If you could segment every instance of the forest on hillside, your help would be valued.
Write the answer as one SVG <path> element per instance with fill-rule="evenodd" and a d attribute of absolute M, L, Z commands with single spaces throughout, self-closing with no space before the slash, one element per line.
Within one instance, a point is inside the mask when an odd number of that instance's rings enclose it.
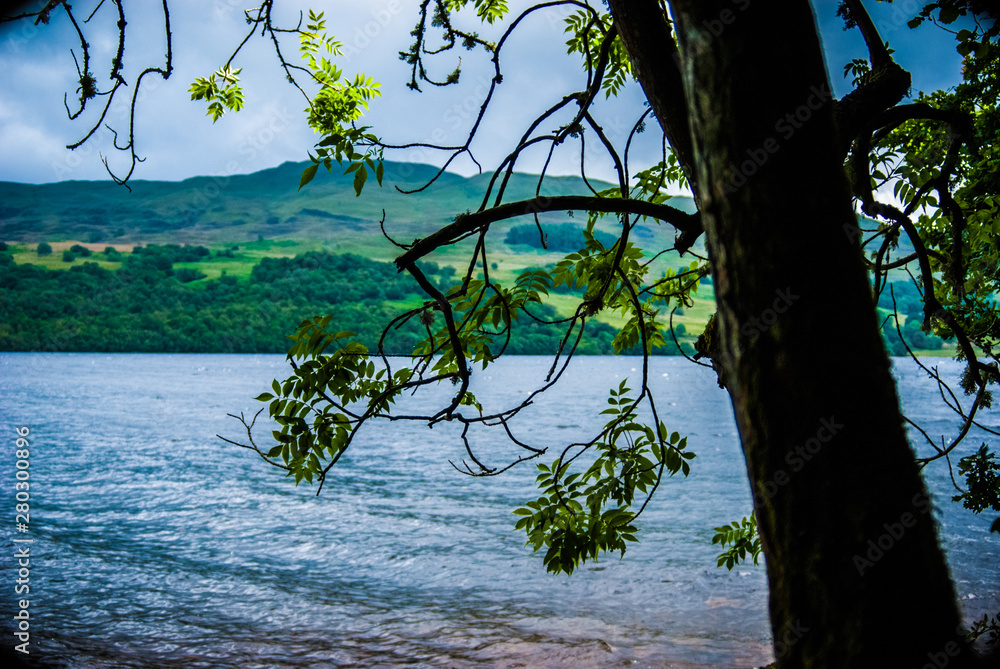
<path fill-rule="evenodd" d="M 210 253 L 204 246 L 150 245 L 116 257 L 123 265 L 117 270 L 104 269 L 94 262 L 79 263 L 65 270 L 52 270 L 29 264 L 16 264 L 9 252 L 0 252 L 0 309 L 5 315 L 0 327 L 0 351 L 285 353 L 290 343 L 288 337 L 304 319 L 333 313 L 332 327 L 356 333 L 358 341 L 375 348 L 385 323 L 425 299 L 411 276 L 399 273 L 393 265 L 356 256 L 311 252 L 288 258 L 264 258 L 252 269 L 248 280 L 226 275 L 212 280 L 190 268 L 174 268 L 175 263 L 196 261 Z M 522 319 L 518 324 L 519 336 L 511 340 L 507 351 L 516 354 L 552 354 L 558 349 L 564 333 L 559 326 L 541 322 L 557 318 L 552 306 L 539 305 L 534 314 L 540 320 Z M 386 353 L 407 354 L 427 335 L 422 325 L 414 319 L 391 331 L 385 341 Z M 583 354 L 612 354 L 616 328 L 592 321 L 577 351 Z M 454 269 L 426 263 L 423 270 L 443 289 L 450 287 Z M 670 342 L 658 354 L 678 354 L 677 346 Z"/>

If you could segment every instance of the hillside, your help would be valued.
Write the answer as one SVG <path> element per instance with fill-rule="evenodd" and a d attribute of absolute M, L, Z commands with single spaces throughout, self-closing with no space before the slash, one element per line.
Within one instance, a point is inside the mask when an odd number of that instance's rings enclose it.
<path fill-rule="evenodd" d="M 149 276 L 160 292 L 186 303 L 190 293 L 216 290 L 218 280 L 248 282 L 257 266 L 269 259 L 293 259 L 309 253 L 350 254 L 371 261 L 390 262 L 400 251 L 382 235 L 380 224 L 384 209 L 386 231 L 402 242 L 422 237 L 452 220 L 457 213 L 478 208 L 489 181 L 489 175 L 467 178 L 445 172 L 429 190 L 408 195 L 399 191 L 421 187 L 437 170 L 427 165 L 387 162 L 383 189 L 371 181 L 362 197 L 355 197 L 350 177 L 321 173 L 310 185 L 298 191 L 299 176 L 307 163 L 288 163 L 252 174 L 223 177 L 197 177 L 178 182 L 133 181 L 131 192 L 109 181 L 73 181 L 36 185 L 0 182 L 0 240 L 9 246 L 10 263 L 4 271 L 6 312 L 17 303 L 26 322 L 16 324 L 19 333 L 51 331 L 53 314 L 36 314 L 29 298 L 43 284 L 51 288 L 52 301 L 62 303 L 61 292 L 80 288 L 78 278 L 87 275 L 90 282 L 110 280 L 96 269 L 116 272 L 131 262 L 134 248 L 154 244 L 204 245 L 204 254 L 196 258 L 177 258 Z M 552 266 L 574 247 L 574 231 L 586 222 L 585 213 L 547 213 L 541 217 L 550 236 L 549 250 L 540 248 L 531 216 L 494 223 L 488 258 L 493 279 L 507 283 L 526 268 Z M 675 314 L 675 324 L 685 326 L 681 339 L 690 345 L 714 311 L 714 293 L 710 280 L 697 292 L 693 306 Z M 647 250 L 668 248 L 673 245 L 674 230 L 650 220 L 634 230 L 633 238 Z M 546 178 L 543 196 L 588 193 L 588 185 L 576 176 Z M 468 261 L 468 249 L 461 246 L 436 251 L 428 260 L 462 274 Z M 516 174 L 507 187 L 506 201 L 534 197 L 538 176 Z M 332 303 L 317 293 L 288 311 L 284 332 L 295 325 L 297 313 L 319 313 Z M 561 292 L 551 295 L 547 303 L 564 317 L 572 313 L 580 297 Z M 405 290 L 406 300 L 375 298 L 365 309 L 412 307 L 422 298 Z M 231 293 L 232 308 L 239 310 L 260 299 L 250 288 Z M 47 348 L 35 334 L 5 343 L 16 350 Z M 203 350 L 199 335 L 189 347 L 178 348 L 177 336 L 160 327 L 161 340 L 172 342 L 166 350 Z M 657 259 L 653 273 L 690 264 L 691 256 Z M 616 224 L 611 218 L 599 224 L 598 236 L 610 244 Z M 66 283 L 44 272 L 69 269 L 86 270 Z M 670 200 L 676 207 L 694 212 L 693 201 L 680 197 Z M 614 314 L 601 314 L 597 319 L 615 328 L 623 324 Z M 255 349 L 272 350 L 275 333 L 270 332 Z M 31 264 L 43 273 L 23 273 L 14 267 Z M 40 242 L 51 244 L 54 254 L 37 253 Z M 609 188 L 612 184 L 591 182 L 595 189 Z M 154 320 L 167 319 L 167 311 L 161 309 Z M 113 321 L 125 323 L 120 314 L 108 314 Z M 169 318 L 184 320 L 181 310 Z M 191 284 L 180 290 L 175 281 Z"/>
<path fill-rule="evenodd" d="M 0 241 L 28 243 L 70 241 L 98 244 L 182 243 L 199 244 L 235 244 L 262 239 L 322 241 L 341 251 L 380 257 L 393 248 L 382 236 L 378 225 L 384 208 L 387 231 L 403 240 L 412 240 L 450 221 L 458 213 L 477 208 L 490 178 L 486 175 L 467 178 L 445 172 L 428 191 L 407 195 L 397 191 L 418 188 L 434 175 L 436 169 L 426 165 L 387 162 L 383 189 L 370 181 L 362 198 L 355 197 L 349 176 L 321 174 L 299 192 L 299 176 L 307 163 L 288 163 L 252 174 L 217 177 L 197 177 L 178 182 L 131 181 L 131 192 L 109 181 L 70 181 L 39 185 L 0 182 Z M 544 195 L 580 194 L 589 191 L 581 178 L 553 176 L 545 181 Z M 508 186 L 506 201 L 533 197 L 537 176 L 517 174 Z M 681 208 L 693 211 L 693 203 L 683 197 L 674 201 Z M 566 220 L 566 214 L 548 214 L 544 220 Z M 591 182 L 599 190 L 611 184 Z M 664 229 L 669 240 L 674 236 L 672 230 Z M 495 226 L 502 230 L 515 222 Z"/>

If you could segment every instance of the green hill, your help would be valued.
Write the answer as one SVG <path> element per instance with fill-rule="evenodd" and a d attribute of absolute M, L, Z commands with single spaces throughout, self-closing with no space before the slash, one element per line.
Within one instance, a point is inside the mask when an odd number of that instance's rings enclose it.
<path fill-rule="evenodd" d="M 427 165 L 387 162 L 383 188 L 370 181 L 362 197 L 355 197 L 350 176 L 321 174 L 299 192 L 299 176 L 307 163 L 289 163 L 248 175 L 197 177 L 178 182 L 130 181 L 131 191 L 108 181 L 70 181 L 39 185 L 0 182 L 0 241 L 28 243 L 70 241 L 97 244 L 133 245 L 143 243 L 238 244 L 262 238 L 322 242 L 336 250 L 387 259 L 395 249 L 382 236 L 379 224 L 384 209 L 387 232 L 407 242 L 451 221 L 456 214 L 478 207 L 489 181 L 488 174 L 467 178 L 445 172 L 429 190 L 408 195 L 399 191 L 417 189 L 434 176 L 437 169 Z M 544 195 L 578 194 L 588 192 L 585 182 L 575 177 L 546 178 Z M 507 187 L 506 201 L 533 197 L 537 176 L 516 174 Z M 566 214 L 545 214 L 543 221 L 567 221 Z M 691 210 L 694 203 L 678 197 L 679 206 Z M 501 232 L 518 221 L 495 225 Z M 603 189 L 611 185 L 597 182 L 592 185 Z M 664 228 L 670 240 L 674 231 Z"/>
<path fill-rule="evenodd" d="M 64 252 L 79 243 L 97 254 L 109 245 L 124 253 L 141 244 L 190 244 L 207 246 L 217 253 L 224 249 L 225 255 L 191 267 L 213 279 L 222 275 L 246 277 L 262 257 L 290 257 L 310 251 L 353 254 L 374 260 L 391 261 L 401 251 L 383 236 L 380 224 L 384 210 L 386 232 L 401 242 L 411 242 L 452 221 L 458 213 L 478 209 L 491 177 L 487 174 L 467 178 L 449 173 L 441 174 L 430 189 L 410 194 L 400 192 L 420 188 L 436 175 L 437 168 L 421 164 L 386 162 L 382 189 L 371 180 L 360 198 L 355 196 L 351 176 L 322 171 L 306 188 L 298 189 L 300 175 L 308 163 L 288 163 L 248 175 L 197 177 L 178 182 L 130 181 L 131 191 L 108 181 L 70 181 L 39 185 L 0 182 L 0 240 L 12 244 L 15 262 L 36 264 L 49 269 L 66 269 L 90 260 L 109 270 L 121 266 L 102 255 L 63 262 Z M 566 252 L 531 244 L 504 244 L 512 226 L 535 226 L 531 216 L 493 223 L 489 259 L 496 279 L 509 282 L 522 268 L 554 265 Z M 660 249 L 673 246 L 674 228 L 651 221 L 635 229 L 632 236 L 644 247 Z M 548 177 L 542 192 L 543 196 L 589 193 L 588 184 L 578 177 Z M 505 202 L 535 197 L 538 175 L 514 174 L 506 187 Z M 469 250 L 460 246 L 437 251 L 429 260 L 464 271 Z M 540 215 L 542 222 L 565 233 L 565 224 L 585 225 L 585 213 L 552 212 Z M 659 260 L 655 271 L 689 264 L 691 257 Z M 49 242 L 56 253 L 41 258 L 34 252 L 38 242 Z M 677 197 L 670 203 L 694 212 L 693 200 Z M 607 233 L 616 232 L 616 222 L 611 218 L 599 224 Z M 597 189 L 611 188 L 611 184 L 592 180 L 589 185 Z M 695 317 L 703 323 L 710 311 Z M 568 303 L 555 305 L 563 313 Z"/>

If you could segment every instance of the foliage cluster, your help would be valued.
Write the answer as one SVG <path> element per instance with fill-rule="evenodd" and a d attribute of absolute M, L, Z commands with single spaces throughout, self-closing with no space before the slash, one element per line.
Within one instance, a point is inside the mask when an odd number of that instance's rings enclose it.
<path fill-rule="evenodd" d="M 524 245 L 537 249 L 545 248 L 550 251 L 555 251 L 569 253 L 577 250 L 584 240 L 582 227 L 571 223 L 544 226 L 544 233 L 545 243 L 543 247 L 542 234 L 535 225 L 515 225 L 510 228 L 504 240 L 507 245 Z M 593 233 L 605 246 L 609 247 L 613 245 L 617 237 L 609 233 L 598 231 Z"/>
<path fill-rule="evenodd" d="M 960 476 L 964 476 L 967 489 L 961 494 L 953 497 L 953 501 L 962 501 L 965 508 L 979 513 L 989 508 L 995 511 L 1000 511 L 1000 465 L 996 462 L 994 454 L 988 450 L 987 446 L 984 442 L 976 453 L 962 458 L 959 463 L 958 472 Z"/>
<path fill-rule="evenodd" d="M 636 413 L 637 403 L 623 380 L 616 389 L 612 389 L 608 401 L 609 407 L 600 413 L 611 417 L 594 448 L 594 456 L 585 472 L 570 473 L 570 466 L 579 454 L 575 452 L 559 458 L 551 465 L 539 464 L 538 486 L 544 494 L 513 512 L 519 517 L 514 529 L 523 530 L 535 552 L 545 548 L 543 561 L 548 571 L 571 573 L 587 559 L 597 560 L 602 553 L 617 551 L 623 556 L 626 550 L 626 542 L 635 542 L 637 529 L 633 524 L 660 483 L 665 472 L 672 476 L 680 471 L 687 477 L 695 454 L 687 449 L 687 439 L 676 432 L 669 433 L 664 422 L 658 422 L 658 436 L 651 427 L 640 422 Z M 638 503 L 638 511 L 631 510 Z"/>
<path fill-rule="evenodd" d="M 333 311 L 362 335 L 377 336 L 381 320 L 391 316 L 391 309 L 383 303 L 388 299 L 414 297 L 416 289 L 411 279 L 397 273 L 390 265 L 355 257 L 311 253 L 292 259 L 270 262 L 247 282 L 224 276 L 214 280 L 199 280 L 199 271 L 172 267 L 171 257 L 188 258 L 192 247 L 147 247 L 139 253 L 125 254 L 122 269 L 111 271 L 90 262 L 60 272 L 29 265 L 16 265 L 9 254 L 0 254 L 0 307 L 6 315 L 0 329 L 0 351 L 210 352 L 277 353 L 287 350 L 288 334 L 304 314 Z M 417 333 L 403 330 L 392 344 L 404 350 L 416 343 Z"/>
<path fill-rule="evenodd" d="M 150 244 L 146 246 L 134 246 L 131 252 L 137 256 L 142 256 L 152 260 L 158 267 L 162 265 L 169 265 L 173 263 L 197 262 L 211 256 L 210 250 L 203 246 L 195 246 L 171 244 L 161 245 Z"/>

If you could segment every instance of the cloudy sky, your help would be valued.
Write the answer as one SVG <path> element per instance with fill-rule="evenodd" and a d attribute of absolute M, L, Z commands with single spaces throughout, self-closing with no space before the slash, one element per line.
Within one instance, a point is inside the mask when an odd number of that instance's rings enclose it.
<path fill-rule="evenodd" d="M 305 99 L 285 81 L 268 40 L 252 37 L 234 64 L 242 69 L 247 109 L 212 123 L 202 103 L 189 101 L 190 82 L 222 65 L 248 31 L 242 9 L 253 4 L 236 0 L 170 0 L 174 74 L 166 81 L 147 75 L 142 86 L 135 123 L 138 152 L 145 159 L 132 178 L 177 180 L 199 175 L 217 176 L 257 171 L 289 160 L 302 161 L 317 138 L 305 125 Z M 63 99 L 74 109 L 77 73 L 72 51 L 81 58 L 78 40 L 64 13 L 57 10 L 50 25 L 35 26 L 25 21 L 0 26 L 0 180 L 30 183 L 107 178 L 100 156 L 106 156 L 115 171 L 127 170 L 126 155 L 113 149 L 111 132 L 102 130 L 76 151 L 64 147 L 82 137 L 98 119 L 100 98 L 93 100 L 79 120 L 68 121 Z M 461 85 L 415 93 L 405 87 L 409 71 L 397 54 L 409 44 L 418 4 L 415 0 L 315 0 L 310 6 L 327 14 L 329 32 L 344 42 L 346 53 L 338 62 L 347 74 L 361 71 L 382 83 L 383 98 L 376 100 L 366 119 L 387 142 L 461 142 L 473 121 L 493 70 L 484 53 L 459 50 L 438 60 L 440 79 L 453 69 L 462 56 Z M 503 51 L 504 82 L 473 148 L 485 169 L 496 166 L 537 113 L 584 83 L 579 57 L 565 55 L 562 13 L 548 8 L 526 21 Z M 951 86 L 958 81 L 960 61 L 949 35 L 930 25 L 911 31 L 905 24 L 920 8 L 917 0 L 896 0 L 895 4 L 868 2 L 882 35 L 896 51 L 897 59 L 914 74 L 913 93 Z M 128 22 L 125 74 L 130 83 L 144 67 L 162 66 L 165 50 L 162 11 L 158 2 L 125 0 Z M 868 54 L 857 31 L 844 32 L 835 12 L 837 0 L 813 0 L 836 93 L 848 91 L 842 64 Z M 88 24 L 81 24 L 91 45 L 92 69 L 102 90 L 109 88 L 107 74 L 117 40 L 115 5 L 106 1 Z M 642 108 L 641 92 L 633 85 L 616 101 L 601 106 L 605 126 L 615 137 L 624 137 Z M 553 161 L 552 174 L 579 173 L 579 148 L 569 147 Z M 127 130 L 128 99 L 124 95 L 113 104 L 106 121 L 118 131 Z M 391 153 L 389 159 L 441 164 L 442 154 L 414 149 Z M 285 26 L 294 26 L 305 3 L 278 2 L 278 15 Z M 72 5 L 81 23 L 97 4 L 97 0 L 79 0 Z M 537 171 L 542 157 L 536 154 L 519 166 L 524 171 Z M 607 178 L 611 169 L 598 158 L 591 174 Z M 656 156 L 656 146 L 642 145 L 634 153 L 639 158 Z M 455 163 L 454 170 L 468 175 L 476 169 L 469 160 Z M 282 49 L 289 60 L 296 59 L 296 43 L 290 39 Z M 513 8 L 531 5 L 523 0 L 511 0 Z M 36 0 L 25 5 L 33 11 L 45 1 Z M 476 27 L 486 37 L 497 31 Z"/>

